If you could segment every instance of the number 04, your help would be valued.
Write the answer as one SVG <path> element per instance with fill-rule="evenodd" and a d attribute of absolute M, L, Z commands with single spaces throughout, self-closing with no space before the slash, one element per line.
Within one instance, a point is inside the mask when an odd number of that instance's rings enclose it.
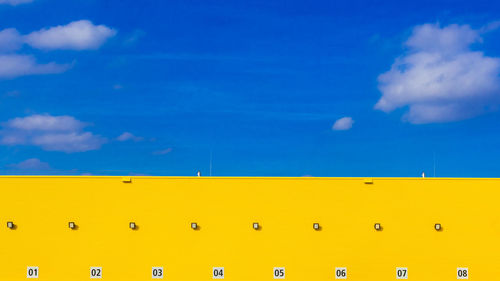
<path fill-rule="evenodd" d="M 213 279 L 224 279 L 224 267 L 214 267 L 212 271 L 213 275 L 212 274 Z"/>

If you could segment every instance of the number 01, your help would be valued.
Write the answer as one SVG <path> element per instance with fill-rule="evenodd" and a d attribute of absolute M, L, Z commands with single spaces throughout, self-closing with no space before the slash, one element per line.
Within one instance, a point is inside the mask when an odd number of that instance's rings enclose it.
<path fill-rule="evenodd" d="M 34 267 L 30 266 L 31 267 L 27 267 L 27 278 L 38 278 L 39 271 L 38 267 Z"/>

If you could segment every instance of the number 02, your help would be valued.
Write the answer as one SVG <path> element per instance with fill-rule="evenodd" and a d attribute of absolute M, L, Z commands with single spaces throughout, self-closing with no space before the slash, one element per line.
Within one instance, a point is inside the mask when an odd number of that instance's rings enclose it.
<path fill-rule="evenodd" d="M 98 279 L 102 278 L 102 267 L 91 267 L 90 270 L 90 278 L 93 279 Z"/>

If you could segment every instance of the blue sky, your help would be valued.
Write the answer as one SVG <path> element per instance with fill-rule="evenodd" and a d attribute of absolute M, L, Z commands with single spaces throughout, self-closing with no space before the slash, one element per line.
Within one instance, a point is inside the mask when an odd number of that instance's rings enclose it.
<path fill-rule="evenodd" d="M 490 1 L 273 1 L 194 1 L 0 0 L 0 174 L 148 175 L 191 176 L 199 170 L 205 175 L 230 176 L 419 176 L 424 171 L 428 175 L 459 177 L 499 177 L 500 141 L 499 121 L 500 89 L 500 5 Z"/>

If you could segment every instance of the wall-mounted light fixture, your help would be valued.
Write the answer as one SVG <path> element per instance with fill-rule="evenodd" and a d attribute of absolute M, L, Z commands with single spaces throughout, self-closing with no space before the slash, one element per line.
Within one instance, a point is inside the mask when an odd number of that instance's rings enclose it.
<path fill-rule="evenodd" d="M 260 228 L 260 227 L 259 223 L 255 222 L 253 224 L 253 229 L 255 230 L 259 230 Z"/>

